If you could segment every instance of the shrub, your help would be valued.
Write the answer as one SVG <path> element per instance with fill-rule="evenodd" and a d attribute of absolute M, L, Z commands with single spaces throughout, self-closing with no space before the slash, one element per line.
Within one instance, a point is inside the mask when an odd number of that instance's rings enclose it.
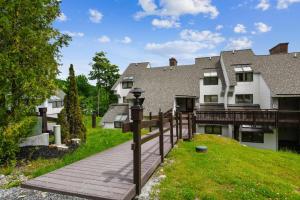
<path fill-rule="evenodd" d="M 72 139 L 70 137 L 69 127 L 70 129 L 69 125 L 66 112 L 65 107 L 58 115 L 58 124 L 61 125 L 61 132 L 62 140 L 64 143 L 68 143 L 68 140 Z"/>
<path fill-rule="evenodd" d="M 19 151 L 20 150 L 19 145 L 21 139 L 26 137 L 30 134 L 31 134 L 33 128 L 37 122 L 37 117 L 27 117 L 17 123 L 9 124 L 8 126 L 4 127 L 0 127 L 0 165 L 6 164 L 5 165 L 11 164 L 15 161 L 16 157 L 16 155 Z"/>

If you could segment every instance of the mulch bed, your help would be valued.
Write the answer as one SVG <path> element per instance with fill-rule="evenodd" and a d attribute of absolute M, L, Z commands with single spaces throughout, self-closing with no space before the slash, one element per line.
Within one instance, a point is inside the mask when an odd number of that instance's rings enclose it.
<path fill-rule="evenodd" d="M 57 148 L 53 146 L 33 146 L 21 147 L 20 151 L 17 155 L 17 160 L 36 160 L 39 158 L 49 159 L 52 158 L 59 158 L 63 156 L 76 150 L 79 146 L 78 144 L 71 144 L 67 146 L 70 147 L 66 150 L 60 150 Z"/>

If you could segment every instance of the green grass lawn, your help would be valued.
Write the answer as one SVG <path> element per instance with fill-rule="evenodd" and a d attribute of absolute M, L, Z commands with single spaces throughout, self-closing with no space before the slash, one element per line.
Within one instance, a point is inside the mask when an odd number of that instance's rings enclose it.
<path fill-rule="evenodd" d="M 91 128 L 91 116 L 83 118 L 87 129 L 87 139 L 86 143 L 82 145 L 76 150 L 72 153 L 66 155 L 59 159 L 40 159 L 24 164 L 19 167 L 12 167 L 0 168 L 0 174 L 17 174 L 21 173 L 31 178 L 36 177 L 59 168 L 97 153 L 132 139 L 132 133 L 124 133 L 119 129 L 104 129 L 100 127 L 95 128 Z M 19 183 L 17 180 L 5 186 L 5 188 L 18 185 Z M 99 117 L 97 121 L 99 123 Z"/>
<path fill-rule="evenodd" d="M 161 183 L 154 188 L 153 197 L 161 199 L 237 199 L 300 199 L 300 155 L 289 152 L 277 152 L 269 150 L 261 150 L 240 145 L 238 142 L 227 138 L 211 135 L 199 135 L 191 142 L 180 142 L 177 148 L 174 148 L 169 155 L 162 172 L 166 177 Z M 195 146 L 204 145 L 208 146 L 208 152 L 204 154 L 195 152 Z"/>

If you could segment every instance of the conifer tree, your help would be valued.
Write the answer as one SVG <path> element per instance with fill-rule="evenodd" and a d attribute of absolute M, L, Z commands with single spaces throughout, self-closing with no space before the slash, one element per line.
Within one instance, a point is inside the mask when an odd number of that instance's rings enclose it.
<path fill-rule="evenodd" d="M 74 69 L 72 64 L 71 63 L 69 70 L 69 76 L 67 82 L 68 82 L 67 89 L 65 104 L 66 113 L 69 126 L 69 131 L 71 139 L 72 138 L 79 138 L 83 141 L 85 141 L 86 137 L 86 129 L 84 125 L 82 120 L 82 116 L 80 106 L 76 81 Z"/>

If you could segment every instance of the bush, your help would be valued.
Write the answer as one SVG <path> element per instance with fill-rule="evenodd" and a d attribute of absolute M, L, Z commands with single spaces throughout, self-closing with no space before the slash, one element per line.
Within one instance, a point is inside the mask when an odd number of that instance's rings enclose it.
<path fill-rule="evenodd" d="M 16 157 L 16 155 L 19 151 L 20 150 L 19 145 L 21 139 L 26 137 L 31 134 L 33 128 L 37 122 L 37 117 L 27 117 L 17 123 L 7 125 L 9 126 L 4 127 L 0 127 L 0 165 L 6 164 L 5 165 L 11 164 L 15 161 Z"/>
<path fill-rule="evenodd" d="M 72 139 L 70 137 L 69 127 L 70 129 L 69 125 L 66 112 L 65 108 L 63 108 L 61 112 L 58 115 L 58 124 L 61 125 L 61 134 L 62 140 L 64 143 L 68 143 L 68 140 Z"/>

